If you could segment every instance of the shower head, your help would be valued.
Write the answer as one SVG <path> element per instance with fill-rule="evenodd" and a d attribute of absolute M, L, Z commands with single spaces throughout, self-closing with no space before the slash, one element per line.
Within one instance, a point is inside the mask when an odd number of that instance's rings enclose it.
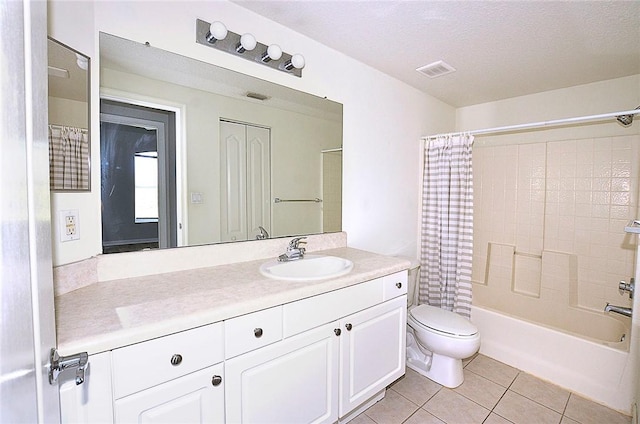
<path fill-rule="evenodd" d="M 633 121 L 634 115 L 632 114 L 629 114 L 625 115 L 620 115 L 616 117 L 616 119 L 622 126 L 627 127 L 631 125 Z M 640 109 L 639 105 L 636 109 Z"/>

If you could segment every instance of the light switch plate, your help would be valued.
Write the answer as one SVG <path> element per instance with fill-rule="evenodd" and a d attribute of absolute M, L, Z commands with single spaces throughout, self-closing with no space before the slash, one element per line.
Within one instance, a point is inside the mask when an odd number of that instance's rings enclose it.
<path fill-rule="evenodd" d="M 203 196 L 204 195 L 200 192 L 191 192 L 191 203 L 194 204 L 200 204 L 204 203 Z"/>
<path fill-rule="evenodd" d="M 78 210 L 59 210 L 59 222 L 60 238 L 61 242 L 76 240 L 80 239 L 79 230 L 79 215 Z"/>

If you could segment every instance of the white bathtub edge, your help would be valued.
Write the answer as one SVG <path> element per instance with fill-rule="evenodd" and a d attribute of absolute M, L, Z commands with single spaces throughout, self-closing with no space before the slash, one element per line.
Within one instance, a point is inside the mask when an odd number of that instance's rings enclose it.
<path fill-rule="evenodd" d="M 481 338 L 480 353 L 564 388 L 574 393 L 630 415 L 634 394 L 634 384 L 635 366 L 629 353 L 520 320 L 479 307 L 472 306 L 472 322 L 478 327 Z"/>

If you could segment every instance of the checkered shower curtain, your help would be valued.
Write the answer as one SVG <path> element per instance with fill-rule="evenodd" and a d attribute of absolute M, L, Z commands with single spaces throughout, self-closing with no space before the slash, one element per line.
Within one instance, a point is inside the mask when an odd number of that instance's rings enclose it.
<path fill-rule="evenodd" d="M 77 128 L 50 124 L 49 127 L 49 152 L 50 190 L 89 190 L 89 154 L 88 133 L 87 129 Z"/>
<path fill-rule="evenodd" d="M 423 184 L 420 283 L 419 302 L 449 310 L 470 318 L 472 295 L 471 283 L 473 236 L 473 196 L 472 153 L 473 135 L 447 135 L 428 140 L 425 149 Z"/>

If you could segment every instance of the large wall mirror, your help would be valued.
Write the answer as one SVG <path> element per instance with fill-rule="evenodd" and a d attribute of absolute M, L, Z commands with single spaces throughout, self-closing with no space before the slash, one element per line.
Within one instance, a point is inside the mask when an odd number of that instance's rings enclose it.
<path fill-rule="evenodd" d="M 342 199 L 342 105 L 335 102 L 132 41 L 100 33 L 100 62 L 101 118 L 100 139 L 103 249 L 104 253 L 257 239 L 341 231 Z"/>
<path fill-rule="evenodd" d="M 83 54 L 49 37 L 48 42 L 48 103 L 50 189 L 57 191 L 89 191 L 91 187 L 90 176 L 90 157 L 89 124 L 90 109 L 89 94 L 89 58 Z"/>

